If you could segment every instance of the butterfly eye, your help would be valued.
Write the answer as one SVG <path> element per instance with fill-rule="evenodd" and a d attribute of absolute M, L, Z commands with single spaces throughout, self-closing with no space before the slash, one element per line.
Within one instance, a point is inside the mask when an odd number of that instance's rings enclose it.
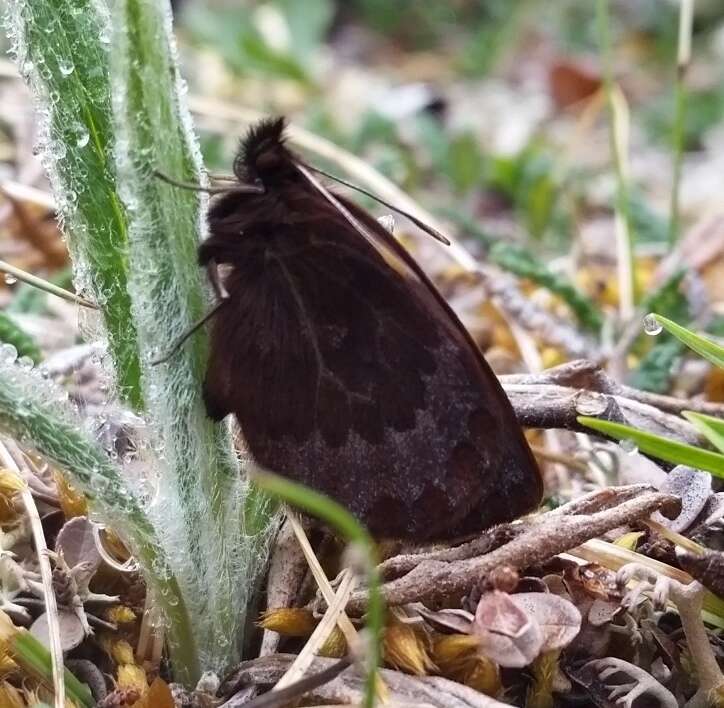
<path fill-rule="evenodd" d="M 260 171 L 269 171 L 277 169 L 281 164 L 282 161 L 277 153 L 271 150 L 268 150 L 260 153 L 256 160 L 256 168 Z"/>

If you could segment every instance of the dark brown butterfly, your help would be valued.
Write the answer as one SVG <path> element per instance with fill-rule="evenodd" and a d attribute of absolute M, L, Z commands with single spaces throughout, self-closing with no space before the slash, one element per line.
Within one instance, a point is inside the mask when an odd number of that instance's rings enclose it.
<path fill-rule="evenodd" d="M 461 322 L 407 251 L 370 214 L 320 185 L 304 162 L 284 145 L 284 119 L 260 122 L 247 134 L 234 164 L 235 183 L 212 205 L 208 218 L 210 236 L 199 248 L 199 263 L 207 267 L 220 295 L 226 298 L 216 310 L 204 394 L 208 414 L 217 421 L 232 412 L 238 420 L 251 455 L 260 465 L 328 494 L 353 512 L 376 536 L 425 540 L 449 538 L 507 521 L 535 508 L 543 492 L 539 470 L 502 388 Z M 217 265 L 228 267 L 221 279 Z"/>

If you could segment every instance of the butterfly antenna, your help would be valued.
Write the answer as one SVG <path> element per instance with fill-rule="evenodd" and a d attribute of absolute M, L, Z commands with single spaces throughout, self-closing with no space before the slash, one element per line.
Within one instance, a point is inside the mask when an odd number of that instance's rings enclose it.
<path fill-rule="evenodd" d="M 222 307 L 230 301 L 227 298 L 220 301 L 208 312 L 179 337 L 169 351 L 163 356 L 154 359 L 149 363 L 154 366 L 167 362 L 178 352 L 191 335 L 192 335 L 214 316 L 215 316 Z"/>
<path fill-rule="evenodd" d="M 437 240 L 446 245 L 451 245 L 449 239 L 434 228 L 423 222 L 413 215 L 393 205 L 371 192 L 365 189 L 327 172 L 321 169 L 307 165 L 308 169 L 313 171 L 361 193 L 373 199 L 379 203 L 403 216 L 409 220 L 419 228 Z"/>
<path fill-rule="evenodd" d="M 242 193 L 261 194 L 265 191 L 263 187 L 254 185 L 236 184 L 231 187 L 207 187 L 193 183 L 186 182 L 175 179 L 158 170 L 153 170 L 154 176 L 170 185 L 191 191 L 207 193 L 211 195 L 231 193 L 232 192 Z M 226 177 L 223 181 L 229 181 Z"/>

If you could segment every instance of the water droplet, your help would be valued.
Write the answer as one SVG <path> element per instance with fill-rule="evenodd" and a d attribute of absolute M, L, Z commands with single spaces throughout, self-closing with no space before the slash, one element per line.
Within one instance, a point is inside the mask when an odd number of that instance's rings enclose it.
<path fill-rule="evenodd" d="M 9 273 L 5 273 L 4 280 L 7 285 L 12 285 L 16 283 L 17 282 L 17 278 L 13 275 Z"/>
<path fill-rule="evenodd" d="M 654 336 L 658 335 L 662 332 L 663 328 L 657 319 L 655 314 L 651 313 L 644 317 L 643 321 L 643 325 L 644 331 L 647 335 Z"/>
<path fill-rule="evenodd" d="M 8 343 L 0 344 L 0 363 L 10 364 L 14 362 L 17 358 L 17 350 L 13 345 Z"/>
<path fill-rule="evenodd" d="M 73 134 L 75 138 L 76 146 L 80 148 L 84 147 L 88 144 L 90 135 L 86 127 L 81 123 L 76 123 L 73 127 Z"/>
<path fill-rule="evenodd" d="M 28 356 L 22 356 L 17 360 L 17 364 L 21 367 L 26 370 L 31 370 L 34 366 L 34 361 Z"/>
<path fill-rule="evenodd" d="M 597 392 L 587 391 L 582 391 L 576 395 L 575 404 L 576 410 L 580 415 L 591 416 L 595 416 L 603 414 L 606 410 L 608 406 L 608 398 L 603 394 Z"/>
<path fill-rule="evenodd" d="M 66 77 L 72 74 L 75 68 L 74 63 L 70 60 L 65 58 L 61 58 L 58 65 L 61 73 L 64 77 Z"/>
<path fill-rule="evenodd" d="M 634 441 L 629 439 L 621 440 L 619 444 L 622 450 L 628 455 L 632 456 L 638 453 L 638 447 Z"/>

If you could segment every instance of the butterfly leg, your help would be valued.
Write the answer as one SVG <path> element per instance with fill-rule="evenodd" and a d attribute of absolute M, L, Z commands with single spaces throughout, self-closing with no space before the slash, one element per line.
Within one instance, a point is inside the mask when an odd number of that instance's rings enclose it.
<path fill-rule="evenodd" d="M 217 262 L 212 257 L 206 265 L 207 276 L 211 284 L 213 290 L 218 300 L 223 301 L 228 300 L 230 296 L 223 283 L 219 274 Z"/>

